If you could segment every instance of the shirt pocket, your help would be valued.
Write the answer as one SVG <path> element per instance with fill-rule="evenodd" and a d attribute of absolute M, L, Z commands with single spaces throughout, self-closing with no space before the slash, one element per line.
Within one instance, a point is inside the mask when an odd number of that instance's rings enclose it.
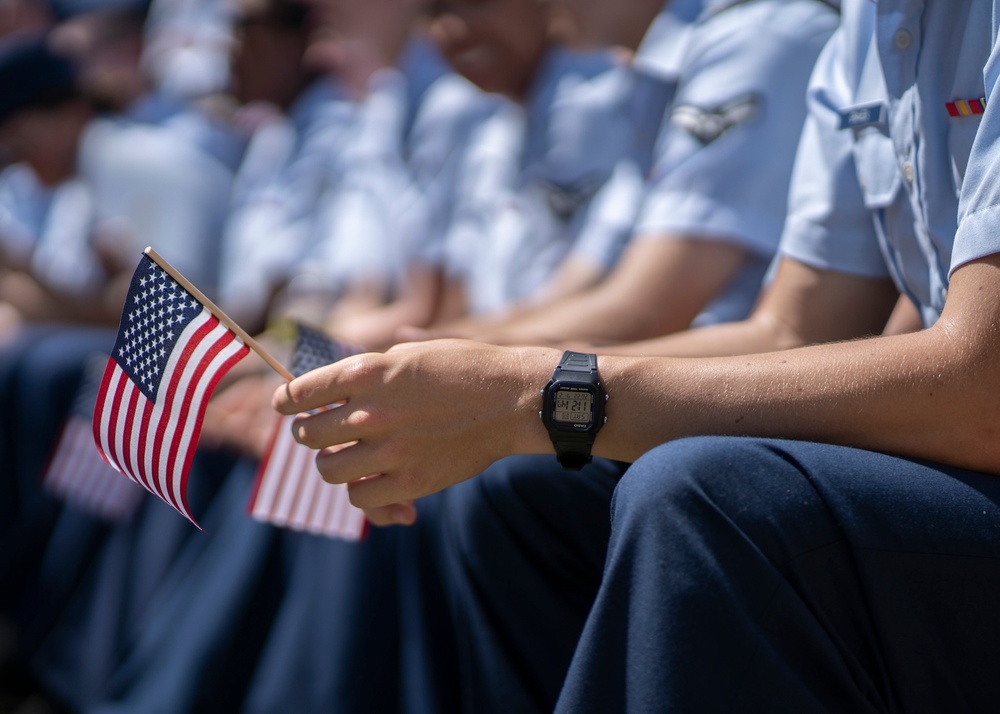
<path fill-rule="evenodd" d="M 981 120 L 980 116 L 954 118 L 948 129 L 948 149 L 951 162 L 952 176 L 956 197 L 960 194 L 966 171 L 971 150 L 980 126 Z"/>
<path fill-rule="evenodd" d="M 902 183 L 902 179 L 892 141 L 879 126 L 870 126 L 855 130 L 854 153 L 859 183 L 866 207 L 873 209 L 883 208 L 891 204 L 896 197 Z"/>

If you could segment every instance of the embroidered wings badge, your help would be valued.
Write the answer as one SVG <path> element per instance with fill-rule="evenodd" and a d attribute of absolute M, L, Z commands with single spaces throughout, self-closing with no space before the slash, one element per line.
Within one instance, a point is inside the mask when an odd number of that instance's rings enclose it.
<path fill-rule="evenodd" d="M 670 120 L 674 125 L 684 129 L 704 144 L 709 144 L 717 139 L 730 129 L 754 116 L 759 109 L 760 98 L 752 94 L 747 94 L 714 108 L 708 108 L 687 104 L 676 105 L 671 114 Z"/>
<path fill-rule="evenodd" d="M 571 184 L 562 184 L 547 180 L 539 181 L 550 210 L 563 222 L 568 222 L 584 204 L 594 196 L 603 183 L 602 177 L 590 176 Z"/>

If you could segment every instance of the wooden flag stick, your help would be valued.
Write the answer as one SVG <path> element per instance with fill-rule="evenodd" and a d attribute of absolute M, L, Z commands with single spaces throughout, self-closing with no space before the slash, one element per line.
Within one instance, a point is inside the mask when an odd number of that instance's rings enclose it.
<path fill-rule="evenodd" d="M 235 333 L 247 346 L 253 350 L 271 367 L 286 380 L 290 382 L 294 379 L 293 375 L 272 356 L 254 339 L 174 268 L 151 247 L 147 247 L 143 252 L 189 292 L 226 326 Z"/>

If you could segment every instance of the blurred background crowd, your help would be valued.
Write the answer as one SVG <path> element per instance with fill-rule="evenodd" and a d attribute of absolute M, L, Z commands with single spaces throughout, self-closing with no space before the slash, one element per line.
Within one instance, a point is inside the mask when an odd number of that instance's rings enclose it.
<path fill-rule="evenodd" d="M 789 1 L 783 27 L 717 2 L 642 0 L 0 0 L 0 470 L 1 711 L 368 711 L 405 709 L 396 654 L 405 640 L 398 623 L 338 617 L 330 611 L 359 594 L 340 592 L 353 566 L 391 590 L 389 567 L 364 553 L 389 536 L 375 532 L 364 544 L 341 544 L 252 523 L 242 506 L 274 417 L 267 404 L 278 379 L 251 356 L 213 399 L 190 486 L 207 531 L 201 534 L 152 499 L 127 523 L 105 521 L 52 498 L 37 482 L 91 355 L 110 352 L 128 283 L 143 248 L 150 245 L 251 334 L 264 336 L 284 320 L 299 320 L 360 348 L 380 351 L 400 341 L 455 335 L 500 342 L 625 343 L 748 315 L 778 246 L 811 63 L 836 23 L 836 10 L 817 0 Z M 718 26 L 722 17 L 757 34 L 775 26 L 775 37 L 751 38 Z M 379 654 L 347 666 L 363 640 L 382 642 Z M 747 63 L 740 53 L 752 43 L 765 58 Z M 683 42 L 676 26 L 705 28 Z"/>

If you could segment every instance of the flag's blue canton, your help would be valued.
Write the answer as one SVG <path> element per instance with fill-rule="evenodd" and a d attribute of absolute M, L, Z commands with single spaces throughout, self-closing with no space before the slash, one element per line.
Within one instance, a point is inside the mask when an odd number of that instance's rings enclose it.
<path fill-rule="evenodd" d="M 150 399 L 154 401 L 166 363 L 182 331 L 202 310 L 202 305 L 145 254 L 133 277 L 124 308 L 113 357 L 134 384 Z"/>
<path fill-rule="evenodd" d="M 337 361 L 350 353 L 342 345 L 319 332 L 303 325 L 299 324 L 297 328 L 296 348 L 292 360 L 290 372 L 297 377 L 310 371 Z"/>

